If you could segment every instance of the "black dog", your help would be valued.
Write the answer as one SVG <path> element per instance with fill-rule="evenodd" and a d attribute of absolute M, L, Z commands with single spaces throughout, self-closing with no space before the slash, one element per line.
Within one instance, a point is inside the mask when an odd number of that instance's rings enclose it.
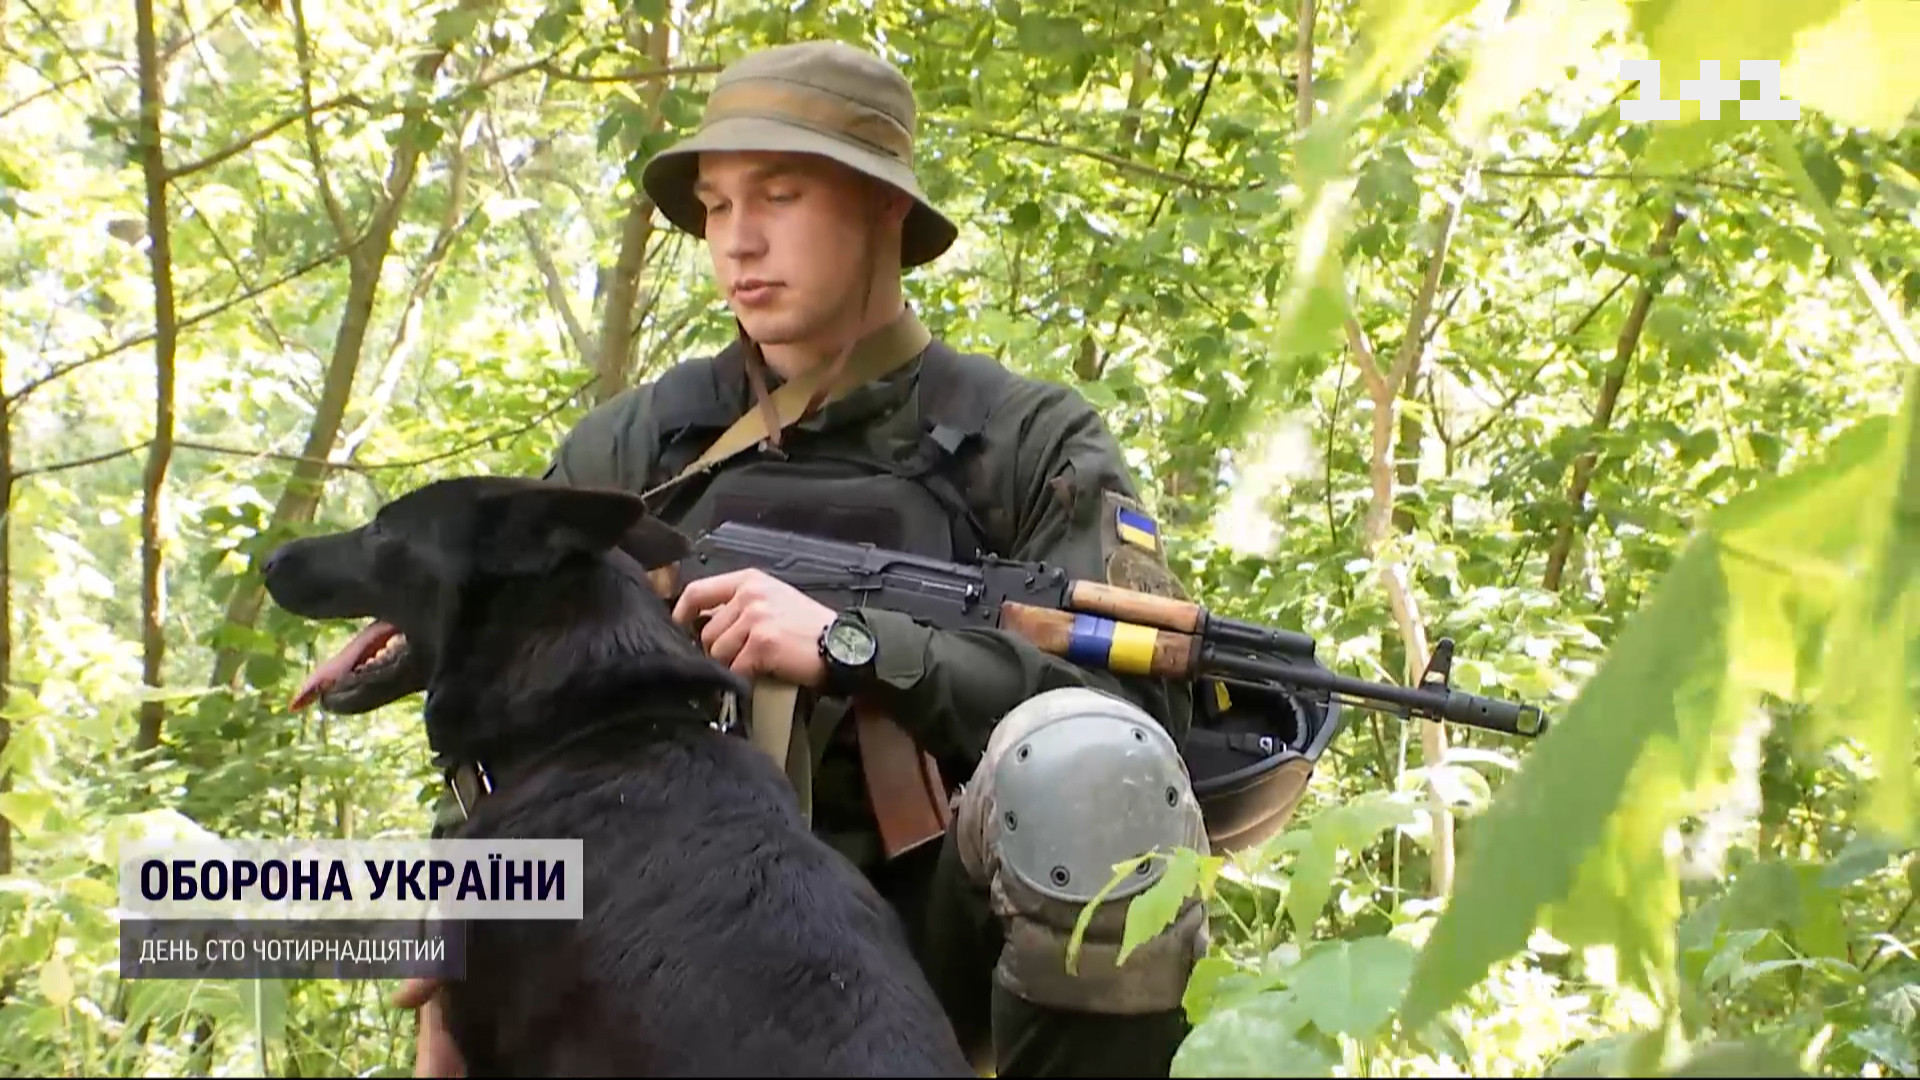
<path fill-rule="evenodd" d="M 424 689 L 429 743 L 451 761 L 483 763 L 495 786 L 452 837 L 582 838 L 586 868 L 583 921 L 468 922 L 465 980 L 447 983 L 447 1023 L 472 1075 L 974 1075 L 892 911 L 850 864 L 808 831 L 786 777 L 760 749 L 713 726 L 721 693 L 749 689 L 676 626 L 645 574 L 684 555 L 686 540 L 645 514 L 637 496 L 514 478 L 470 478 L 433 483 L 386 506 L 363 528 L 287 543 L 266 562 L 266 586 L 278 605 L 302 617 L 377 620 L 303 686 L 297 705 L 317 697 L 331 710 L 361 712 Z"/>

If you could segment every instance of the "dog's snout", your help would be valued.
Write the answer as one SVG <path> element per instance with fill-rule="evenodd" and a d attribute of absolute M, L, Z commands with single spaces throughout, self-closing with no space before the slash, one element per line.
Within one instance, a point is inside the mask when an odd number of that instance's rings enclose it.
<path fill-rule="evenodd" d="M 269 552 L 262 564 L 262 573 L 269 577 L 273 576 L 277 568 L 282 564 L 287 548 L 283 545 Z"/>

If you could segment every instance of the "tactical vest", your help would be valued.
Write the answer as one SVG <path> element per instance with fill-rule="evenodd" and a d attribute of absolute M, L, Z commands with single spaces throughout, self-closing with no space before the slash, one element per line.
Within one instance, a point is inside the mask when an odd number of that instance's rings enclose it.
<path fill-rule="evenodd" d="M 934 339 L 922 353 L 915 391 L 919 417 L 879 416 L 871 422 L 892 427 L 911 419 L 919 436 L 906 455 L 890 461 L 867 446 L 870 424 L 819 433 L 796 426 L 784 430 L 780 451 L 764 445 L 725 461 L 709 473 L 687 479 L 657 496 L 653 512 L 690 534 L 702 533 L 725 521 L 739 521 L 855 543 L 864 542 L 934 558 L 969 561 L 982 551 L 1003 554 L 1009 541 L 988 531 L 983 497 L 994 484 L 967 481 L 964 471 L 973 459 L 989 413 L 1015 376 L 988 357 L 960 353 Z M 652 404 L 661 436 L 646 483 L 648 489 L 676 475 L 752 405 L 743 399 L 745 354 L 738 342 L 711 358 L 685 362 L 668 371 L 656 384 Z"/>
<path fill-rule="evenodd" d="M 1006 554 L 1012 539 L 994 534 L 985 523 L 1003 518 L 986 512 L 995 479 L 978 467 L 979 441 L 991 410 L 1015 377 L 990 358 L 956 352 L 935 339 L 921 354 L 912 396 L 896 409 L 822 433 L 795 425 L 784 429 L 780 451 L 762 444 L 655 495 L 652 512 L 692 536 L 731 520 L 856 543 L 868 543 L 943 560 L 971 560 L 981 551 Z M 744 352 L 737 342 L 713 357 L 682 362 L 657 380 L 651 403 L 660 436 L 646 490 L 676 476 L 753 404 L 744 390 Z M 806 723 L 814 826 L 857 865 L 873 866 L 880 858 L 844 702 L 820 701 Z M 875 427 L 897 434 L 906 451 L 893 459 L 871 451 Z M 948 777 L 966 776 L 966 763 L 942 759 L 940 766 Z"/>
<path fill-rule="evenodd" d="M 656 496 L 650 509 L 691 536 L 729 520 L 884 547 L 932 558 L 967 561 L 982 552 L 1009 556 L 1013 540 L 988 528 L 1008 518 L 988 502 L 1001 485 L 977 465 L 978 443 L 992 409 L 1016 377 L 989 357 L 957 352 L 935 338 L 922 352 L 913 399 L 918 415 L 886 414 L 827 433 L 788 427 L 778 452 L 763 445 L 722 462 L 708 473 L 687 479 Z M 1196 694 L 1196 711 L 1183 748 L 1217 852 L 1259 843 L 1287 822 L 1325 746 L 1345 723 L 1338 705 L 1322 711 L 1285 693 L 1236 690 L 1232 707 L 1212 693 Z M 656 382 L 651 405 L 660 435 L 643 491 L 677 476 L 752 405 L 745 391 L 744 349 L 736 342 L 713 357 L 686 361 L 669 370 Z M 810 723 L 815 821 L 837 845 L 865 827 L 857 764 L 831 706 Z M 865 442 L 875 424 L 918 432 L 907 453 L 894 461 L 871 452 Z M 870 865 L 874 856 L 862 847 L 841 847 L 857 865 Z M 966 775 L 966 763 L 941 761 L 949 777 Z"/>

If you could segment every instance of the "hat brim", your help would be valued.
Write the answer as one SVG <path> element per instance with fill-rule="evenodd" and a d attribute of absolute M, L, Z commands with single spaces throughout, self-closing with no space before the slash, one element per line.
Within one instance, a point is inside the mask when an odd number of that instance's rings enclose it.
<path fill-rule="evenodd" d="M 932 206 L 909 167 L 895 159 L 791 123 L 759 117 L 733 117 L 715 122 L 650 159 L 642 170 L 642 184 L 649 197 L 672 224 L 696 237 L 704 237 L 705 209 L 692 192 L 698 173 L 698 155 L 704 152 L 783 152 L 819 155 L 880 180 L 908 194 L 914 204 L 903 224 L 901 260 L 904 269 L 929 263 L 950 248 L 957 236 L 957 226 Z"/>

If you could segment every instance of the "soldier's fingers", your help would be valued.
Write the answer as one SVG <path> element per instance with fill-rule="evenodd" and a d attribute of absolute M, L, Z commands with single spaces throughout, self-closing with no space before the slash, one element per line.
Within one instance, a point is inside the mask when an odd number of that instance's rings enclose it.
<path fill-rule="evenodd" d="M 742 570 L 690 582 L 683 588 L 672 613 L 673 621 L 684 627 L 689 626 L 700 614 L 728 603 L 749 575 L 758 571 Z"/>
<path fill-rule="evenodd" d="M 737 599 L 726 603 L 709 613 L 699 632 L 701 644 L 711 655 L 718 641 L 737 625 L 741 623 L 747 612 L 746 606 Z"/>
<path fill-rule="evenodd" d="M 709 655 L 721 663 L 731 665 L 745 649 L 753 634 L 757 621 L 750 617 L 736 617 L 731 619 L 723 631 L 714 638 L 708 648 Z"/>
<path fill-rule="evenodd" d="M 731 671 L 743 677 L 752 678 L 761 673 L 763 657 L 767 652 L 765 631 L 759 634 L 747 633 L 736 654 L 728 663 Z"/>
<path fill-rule="evenodd" d="M 437 991 L 440 984 L 437 979 L 423 977 L 407 978 L 389 999 L 394 1007 L 406 1009 L 417 1009 L 428 1001 Z"/>

